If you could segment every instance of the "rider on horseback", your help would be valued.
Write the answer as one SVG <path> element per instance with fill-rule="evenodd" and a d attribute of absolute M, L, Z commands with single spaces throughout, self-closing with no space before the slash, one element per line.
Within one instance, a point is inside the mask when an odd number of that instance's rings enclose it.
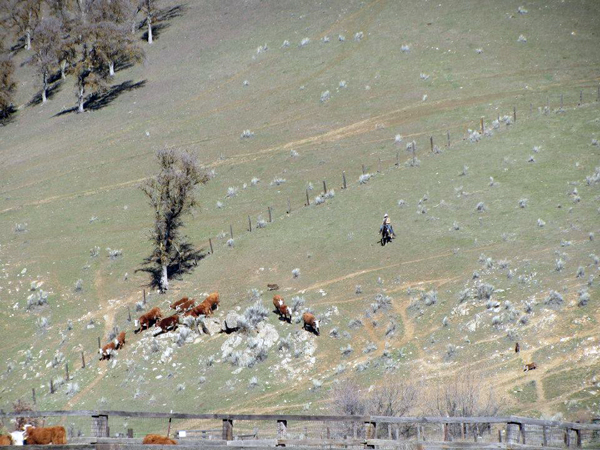
<path fill-rule="evenodd" d="M 380 228 L 380 232 L 381 234 L 386 226 L 388 234 L 388 235 L 392 237 L 392 239 L 396 237 L 395 232 L 394 234 L 393 228 L 391 224 L 391 221 L 387 213 L 385 214 L 384 215 L 383 222 Z"/>

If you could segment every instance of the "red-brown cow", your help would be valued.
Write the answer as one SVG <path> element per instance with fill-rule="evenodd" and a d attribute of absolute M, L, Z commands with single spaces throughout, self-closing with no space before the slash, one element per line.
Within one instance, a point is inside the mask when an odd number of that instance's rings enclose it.
<path fill-rule="evenodd" d="M 161 330 L 162 332 L 166 332 L 170 330 L 174 330 L 178 327 L 179 321 L 179 315 L 175 314 L 171 316 L 160 320 L 157 324 L 157 325 Z"/>
<path fill-rule="evenodd" d="M 184 297 L 179 300 L 175 302 L 170 305 L 170 308 L 176 310 L 182 304 L 190 300 L 189 299 L 188 297 Z"/>
<path fill-rule="evenodd" d="M 156 324 L 156 322 L 162 318 L 162 313 L 158 307 L 155 307 L 150 310 L 141 316 L 139 318 L 136 322 L 136 326 L 140 327 L 134 332 L 137 333 L 142 331 L 145 329 L 147 329 Z"/>
<path fill-rule="evenodd" d="M 146 444 L 146 445 L 150 444 L 159 445 L 177 445 L 176 441 L 165 436 L 158 435 L 154 434 L 149 434 L 144 437 L 142 444 Z"/>
<path fill-rule="evenodd" d="M 9 435 L 0 435 L 0 446 L 9 446 L 13 445 L 13 441 L 11 436 Z"/>
<path fill-rule="evenodd" d="M 116 349 L 121 349 L 125 344 L 125 339 L 126 333 L 127 332 L 123 331 L 117 336 L 116 340 L 115 338 Z"/>
<path fill-rule="evenodd" d="M 219 292 L 214 292 L 210 294 L 205 298 L 204 302 L 207 302 L 210 306 L 212 311 L 213 310 L 217 310 L 220 302 Z"/>
<path fill-rule="evenodd" d="M 28 424 L 25 427 L 25 439 L 28 445 L 48 445 L 50 444 L 61 445 L 67 444 L 65 428 L 61 426 L 47 427 L 34 427 Z"/>
<path fill-rule="evenodd" d="M 303 328 L 308 331 L 314 331 L 314 332 L 318 337 L 320 333 L 319 325 L 319 322 L 313 314 L 308 312 L 305 312 L 302 317 L 304 324 L 303 323 Z"/>
<path fill-rule="evenodd" d="M 537 369 L 537 364 L 534 362 L 523 365 L 525 366 L 524 367 L 524 372 L 532 370 Z"/>
<path fill-rule="evenodd" d="M 189 316 L 196 317 L 203 315 L 207 317 L 211 315 L 212 313 L 212 309 L 210 304 L 205 300 L 200 304 L 195 307 L 189 311 L 185 313 L 185 316 Z"/>
<path fill-rule="evenodd" d="M 109 360 L 116 348 L 117 347 L 115 341 L 111 341 L 111 342 L 105 345 L 100 349 L 99 348 L 100 357 L 100 361 L 105 360 Z"/>

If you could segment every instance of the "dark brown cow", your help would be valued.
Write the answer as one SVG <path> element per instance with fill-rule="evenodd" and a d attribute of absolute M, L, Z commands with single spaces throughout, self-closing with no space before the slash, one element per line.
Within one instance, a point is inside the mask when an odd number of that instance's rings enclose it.
<path fill-rule="evenodd" d="M 305 312 L 302 317 L 303 321 L 303 328 L 308 331 L 313 331 L 318 337 L 320 333 L 319 325 L 319 322 L 313 314 L 309 312 Z"/>
<path fill-rule="evenodd" d="M 139 325 L 139 328 L 134 332 L 136 333 L 140 332 L 153 326 L 156 322 L 162 318 L 162 313 L 158 307 L 155 307 L 150 310 L 138 318 L 136 325 Z"/>
<path fill-rule="evenodd" d="M 165 436 L 158 435 L 154 434 L 149 434 L 144 437 L 142 444 L 146 444 L 146 445 L 150 444 L 159 445 L 177 445 L 177 442 Z"/>
<path fill-rule="evenodd" d="M 127 332 L 123 331 L 117 336 L 116 341 L 116 349 L 121 349 L 125 344 L 125 339 L 126 333 Z"/>
<path fill-rule="evenodd" d="M 525 364 L 524 367 L 524 372 L 532 370 L 537 369 L 537 366 L 535 362 L 531 362 L 533 363 Z"/>
<path fill-rule="evenodd" d="M 67 444 L 65 428 L 61 426 L 47 427 L 34 427 L 28 424 L 25 427 L 25 439 L 28 445 L 50 445 L 48 444 L 62 445 Z"/>
<path fill-rule="evenodd" d="M 175 314 L 171 316 L 160 320 L 157 324 L 157 326 L 163 331 L 161 332 L 166 332 L 170 330 L 175 330 L 177 327 L 179 323 L 179 315 Z"/>
<path fill-rule="evenodd" d="M 212 309 L 209 303 L 206 300 L 192 309 L 185 313 L 185 316 L 188 316 L 197 317 L 201 315 L 207 316 L 207 317 L 211 315 L 212 311 Z"/>

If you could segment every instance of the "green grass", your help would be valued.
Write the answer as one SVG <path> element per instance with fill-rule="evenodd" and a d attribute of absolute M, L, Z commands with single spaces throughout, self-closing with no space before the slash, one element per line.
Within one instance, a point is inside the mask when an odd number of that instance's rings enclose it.
<path fill-rule="evenodd" d="M 238 8 L 213 1 L 189 5 L 147 50 L 148 64 L 117 73 L 115 82 L 147 80 L 146 87 L 122 95 L 106 108 L 81 115 L 54 115 L 74 104 L 71 78 L 47 105 L 21 108 L 14 122 L 0 130 L 0 303 L 1 357 L 16 368 L 1 375 L 0 406 L 28 395 L 35 386 L 40 408 L 218 411 L 328 411 L 327 391 L 339 381 L 354 379 L 365 389 L 398 376 L 426 377 L 430 393 L 439 379 L 466 370 L 478 371 L 505 401 L 507 410 L 539 414 L 597 408 L 599 394 L 582 388 L 580 378 L 600 368 L 592 352 L 598 336 L 598 270 L 589 256 L 600 249 L 587 233 L 598 232 L 598 185 L 585 186 L 585 179 L 600 163 L 599 150 L 590 141 L 600 136 L 598 103 L 594 101 L 598 82 L 598 5 L 594 2 L 550 2 L 519 17 L 516 2 L 485 2 L 476 10 L 459 3 L 329 2 L 326 6 L 276 2 Z M 319 315 L 337 307 L 319 338 L 308 337 L 316 346 L 315 357 L 290 355 L 291 377 L 281 363 L 287 354 L 271 347 L 267 361 L 239 372 L 220 357 L 224 334 L 177 348 L 168 364 L 146 351 L 150 341 L 133 335 L 126 308 L 134 310 L 149 279 L 137 270 L 150 251 L 147 235 L 153 218 L 137 184 L 156 170 L 152 154 L 165 145 L 195 150 L 203 164 L 216 170 L 218 176 L 197 191 L 200 205 L 186 223 L 186 233 L 197 246 L 207 248 L 210 237 L 215 250 L 190 273 L 175 281 L 168 295 L 149 294 L 148 302 L 164 309 L 174 299 L 219 290 L 222 300 L 221 318 L 231 309 L 249 307 L 247 290 L 278 283 L 286 300 L 300 293 Z M 79 387 L 94 386 L 69 404 L 63 388 L 50 396 L 47 381 L 62 375 L 65 367 L 45 368 L 57 348 L 64 353 Z M 113 364 L 96 361 L 97 337 L 105 341 L 114 324 L 128 331 L 129 343 Z M 497 116 L 511 115 L 516 106 L 518 121 L 473 144 L 465 140 L 467 128 L 477 129 L 482 115 L 488 128 Z M 500 307 L 495 312 L 473 296 L 461 305 L 457 294 L 467 287 L 473 292 L 478 281 L 493 284 Z M 50 294 L 48 306 L 29 312 L 24 309 L 32 280 L 41 280 Z M 377 228 L 384 212 L 390 213 L 398 238 L 383 249 L 377 242 Z M 35 77 L 28 67 L 20 67 L 18 102 L 23 105 L 34 93 Z M 378 292 L 392 296 L 394 309 L 366 318 L 365 312 Z M 543 300 L 551 288 L 562 293 L 566 304 L 558 311 L 544 307 Z M 281 337 L 302 332 L 300 325 L 280 323 L 273 314 L 268 320 Z M 576 306 L 577 294 L 592 273 L 591 301 L 584 309 Z M 247 218 L 268 217 L 267 207 L 273 208 L 273 223 L 247 233 Z M 406 167 L 406 142 L 416 139 L 419 168 Z M 313 205 L 324 180 L 337 194 L 323 205 Z M 438 304 L 427 307 L 420 302 L 418 291 L 438 290 Z M 481 253 L 495 261 L 507 259 L 510 267 L 486 269 L 478 260 Z M 557 108 L 564 93 L 566 114 L 539 114 L 537 106 Z M 397 369 L 388 372 L 381 357 L 386 341 Z M 230 249 L 218 235 L 233 225 L 236 246 Z M 429 153 L 429 136 L 445 150 L 439 156 Z M 366 185 L 357 184 L 363 166 L 374 175 Z M 535 360 L 539 371 L 524 375 L 521 365 Z M 39 330 L 35 321 L 41 316 L 50 318 L 49 330 Z M 384 332 L 392 318 L 397 324 L 397 332 L 387 339 Z M 105 248 L 123 249 L 123 256 L 111 261 Z M 307 183 L 313 184 L 310 207 L 304 207 Z M 22 366 L 27 348 L 35 355 L 31 366 Z M 361 318 L 364 328 L 349 330 L 348 321 Z M 417 204 L 426 194 L 426 214 L 417 214 Z M 506 300 L 519 312 L 516 320 L 509 319 Z M 239 187 L 238 197 L 224 198 L 229 186 Z M 351 337 L 329 338 L 332 326 Z M 569 394 L 581 392 L 568 409 L 563 405 Z M 372 341 L 378 350 L 365 356 L 361 350 Z M 340 348 L 351 343 L 354 353 L 342 358 Z M 558 256 L 566 262 L 563 272 L 553 270 Z M 357 373 L 355 364 L 370 360 L 369 369 Z M 80 370 L 80 351 L 85 351 L 89 366 Z M 252 139 L 239 139 L 244 128 L 256 132 Z M 267 42 L 270 51 L 256 56 L 256 47 Z M 296 44 L 307 35 L 312 42 L 301 50 Z M 332 99 L 321 104 L 320 93 L 329 89 Z M 574 278 L 578 266 L 585 266 L 586 278 Z M 269 185 L 276 176 L 288 180 L 279 187 Z M 351 40 L 357 30 L 366 33 L 361 43 Z M 514 338 L 521 343 L 524 352 L 514 355 Z M 27 232 L 14 232 L 16 223 L 27 223 Z M 75 280 L 83 279 L 83 292 L 74 292 Z M 342 375 L 333 372 L 342 361 L 348 366 Z M 257 388 L 247 388 L 253 375 L 260 379 Z M 312 378 L 324 382 L 320 390 L 313 390 Z M 396 133 L 405 136 L 402 145 L 393 144 Z M 89 257 L 94 245 L 101 248 L 99 257 Z M 577 188 L 581 201 L 573 203 L 572 188 Z M 521 197 L 529 199 L 526 209 L 517 207 Z M 525 314 L 525 302 L 533 302 L 533 313 Z M 344 170 L 349 189 L 340 190 Z M 263 293 L 263 304 L 271 305 L 270 293 Z M 477 203 L 485 202 L 486 212 L 476 212 Z M 326 33 L 332 40 L 326 45 L 318 40 Z M 399 50 L 403 43 L 411 45 L 410 54 Z M 519 34 L 527 36 L 527 44 L 516 43 Z M 491 325 L 494 316 L 502 317 L 501 326 Z M 575 107 L 583 88 L 584 106 Z M 290 272 L 297 267 L 302 274 L 295 280 Z M 347 89 L 337 89 L 340 80 L 347 80 Z M 209 354 L 218 362 L 207 368 Z M 453 145 L 445 147 L 447 130 Z M 447 358 L 448 344 L 457 350 Z M 65 332 L 69 318 L 75 329 Z M 542 385 L 543 399 L 533 384 Z M 137 430 L 152 426 L 134 423 Z M 285 38 L 291 47 L 279 48 Z"/>

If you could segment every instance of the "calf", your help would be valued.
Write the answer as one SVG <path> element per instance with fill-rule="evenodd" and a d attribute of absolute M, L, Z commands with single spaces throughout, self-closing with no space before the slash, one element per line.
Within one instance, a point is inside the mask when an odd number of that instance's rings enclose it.
<path fill-rule="evenodd" d="M 531 362 L 533 363 L 525 364 L 524 367 L 524 372 L 532 370 L 537 369 L 537 366 L 535 362 Z"/>
<path fill-rule="evenodd" d="M 176 441 L 165 436 L 158 435 L 154 434 L 149 434 L 144 437 L 142 444 L 146 444 L 146 445 L 150 444 L 159 445 L 177 445 Z"/>
<path fill-rule="evenodd" d="M 318 337 L 320 333 L 319 326 L 319 322 L 313 314 L 308 312 L 305 312 L 302 317 L 303 323 L 303 328 L 308 331 L 313 331 Z"/>
<path fill-rule="evenodd" d="M 111 342 L 105 345 L 100 349 L 99 348 L 100 357 L 100 361 L 105 360 L 109 360 L 113 353 L 116 349 L 118 345 L 114 342 L 116 341 L 111 341 Z"/>
<path fill-rule="evenodd" d="M 126 332 L 122 331 L 115 339 L 116 349 L 121 349 L 125 344 L 125 340 Z"/>
<path fill-rule="evenodd" d="M 13 440 L 11 436 L 12 435 L 0 435 L 0 446 L 9 446 L 13 445 Z"/>
<path fill-rule="evenodd" d="M 149 328 L 155 324 L 159 320 L 162 318 L 162 313 L 158 307 L 155 307 L 150 310 L 141 316 L 139 318 L 136 322 L 136 324 L 139 328 L 135 330 L 135 334 Z"/>
<path fill-rule="evenodd" d="M 50 444 L 61 445 L 67 444 L 65 428 L 61 426 L 49 427 L 34 427 L 28 424 L 25 427 L 25 439 L 28 445 L 48 445 Z"/>
<path fill-rule="evenodd" d="M 181 304 L 185 303 L 185 302 L 189 301 L 188 297 L 184 297 L 179 300 L 171 304 L 170 307 L 172 309 L 177 310 Z"/>
<path fill-rule="evenodd" d="M 175 330 L 177 327 L 179 323 L 179 315 L 175 314 L 171 316 L 160 320 L 156 325 L 160 328 L 163 333 L 168 331 L 171 330 Z"/>

